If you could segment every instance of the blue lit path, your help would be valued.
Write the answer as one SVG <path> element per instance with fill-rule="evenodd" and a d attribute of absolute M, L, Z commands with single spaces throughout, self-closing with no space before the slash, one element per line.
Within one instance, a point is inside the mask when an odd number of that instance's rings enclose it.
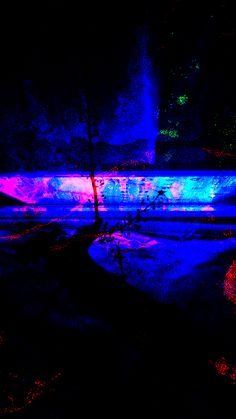
<path fill-rule="evenodd" d="M 226 273 L 217 268 L 217 259 L 227 253 L 236 253 L 236 175 L 234 171 L 176 171 L 174 172 L 141 172 L 137 173 L 129 172 L 100 174 L 96 175 L 100 215 L 103 220 L 101 231 L 105 222 L 112 228 L 130 214 L 134 217 L 137 211 L 141 211 L 141 218 L 138 222 L 138 231 L 133 230 L 113 233 L 94 240 L 89 250 L 90 257 L 100 266 L 118 277 L 122 277 L 133 286 L 151 295 L 160 302 L 171 302 L 181 306 L 188 305 L 206 277 L 210 276 L 214 289 L 215 283 L 211 275 L 214 270 L 220 275 L 222 284 Z M 13 198 L 18 199 L 21 205 L 0 206 L 0 242 L 27 240 L 31 235 L 49 225 L 58 225 L 67 239 L 76 234 L 78 228 L 94 223 L 93 198 L 91 180 L 88 173 L 79 174 L 44 174 L 5 175 L 0 178 L 0 191 Z M 27 223 L 33 223 L 33 227 L 28 228 Z"/>

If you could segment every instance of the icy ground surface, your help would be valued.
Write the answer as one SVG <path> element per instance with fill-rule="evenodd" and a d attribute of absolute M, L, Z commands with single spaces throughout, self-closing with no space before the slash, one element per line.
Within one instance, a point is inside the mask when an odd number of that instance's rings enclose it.
<path fill-rule="evenodd" d="M 115 406 L 120 406 L 121 414 L 128 404 L 131 414 L 141 412 L 148 417 L 157 416 L 160 408 L 167 409 L 167 417 L 188 419 L 205 417 L 211 419 L 234 418 L 231 412 L 235 402 L 236 366 L 236 312 L 236 225 L 234 217 L 219 217 L 209 211 L 190 217 L 173 211 L 174 216 L 136 222 L 134 228 L 112 231 L 123 220 L 108 215 L 105 234 L 102 225 L 98 234 L 92 231 L 93 219 L 84 217 L 66 207 L 12 206 L 9 212 L 7 207 L 2 207 L 0 225 L 0 348 L 3 361 L 0 370 L 0 416 L 13 413 L 15 418 L 66 418 L 82 406 L 90 411 L 110 413 Z"/>

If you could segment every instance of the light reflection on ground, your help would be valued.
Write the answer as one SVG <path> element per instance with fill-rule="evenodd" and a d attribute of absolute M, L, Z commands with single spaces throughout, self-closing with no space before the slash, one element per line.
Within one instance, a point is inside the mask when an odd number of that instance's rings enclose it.
<path fill-rule="evenodd" d="M 187 300 L 191 300 L 199 285 L 207 275 L 209 267 L 219 256 L 228 251 L 236 251 L 236 228 L 232 227 L 235 236 L 227 238 L 224 234 L 225 226 L 221 225 L 214 229 L 214 225 L 203 226 L 189 223 L 172 221 L 160 223 L 150 222 L 147 229 L 143 223 L 142 228 L 150 231 L 150 235 L 133 232 L 125 232 L 121 234 L 114 233 L 108 242 L 97 238 L 89 249 L 90 256 L 105 269 L 119 276 L 121 275 L 121 265 L 126 280 L 132 285 L 152 295 L 160 302 L 174 302 L 178 305 L 186 304 Z M 120 257 L 116 255 L 120 251 Z"/>

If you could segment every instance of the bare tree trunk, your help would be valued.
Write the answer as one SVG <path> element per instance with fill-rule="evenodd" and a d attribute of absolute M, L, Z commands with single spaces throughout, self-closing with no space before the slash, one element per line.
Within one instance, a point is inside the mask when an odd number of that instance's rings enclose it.
<path fill-rule="evenodd" d="M 98 207 L 99 205 L 97 187 L 96 183 L 95 174 L 95 165 L 94 154 L 93 133 L 93 125 L 91 119 L 91 114 L 90 103 L 87 103 L 87 127 L 88 143 L 88 147 L 90 163 L 90 177 L 92 185 L 93 190 L 94 204 L 95 220 L 95 224 L 98 225 L 102 222 L 99 216 L 99 209 Z"/>

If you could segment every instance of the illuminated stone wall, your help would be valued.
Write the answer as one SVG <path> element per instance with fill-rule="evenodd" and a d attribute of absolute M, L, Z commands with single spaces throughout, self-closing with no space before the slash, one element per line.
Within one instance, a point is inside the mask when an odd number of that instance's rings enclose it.
<path fill-rule="evenodd" d="M 113 206 L 118 209 L 121 207 L 137 207 L 141 205 L 148 205 L 153 202 L 160 202 L 164 205 L 178 204 L 182 205 L 199 204 L 209 204 L 223 201 L 236 196 L 236 174 L 232 171 L 227 172 L 221 171 L 216 172 L 199 171 L 165 172 L 160 171 L 158 172 L 141 172 L 139 173 L 127 172 L 107 174 L 96 174 L 96 179 L 98 198 L 100 204 L 105 209 Z M 26 174 L 5 175 L 0 177 L 0 192 L 15 198 L 24 203 L 29 204 L 75 204 L 85 209 L 93 206 L 93 194 L 91 180 L 88 174 L 35 174 L 30 175 Z"/>

